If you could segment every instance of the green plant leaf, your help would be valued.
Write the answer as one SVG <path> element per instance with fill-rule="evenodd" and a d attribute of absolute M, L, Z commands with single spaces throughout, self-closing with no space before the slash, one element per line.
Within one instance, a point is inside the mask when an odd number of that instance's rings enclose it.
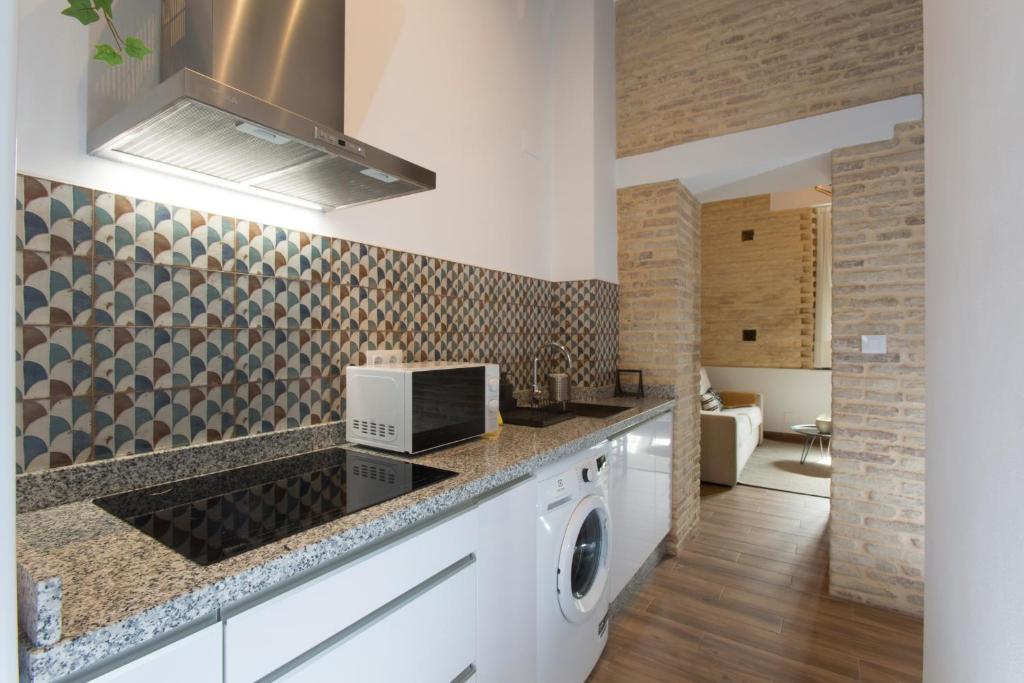
<path fill-rule="evenodd" d="M 97 10 L 101 10 L 108 18 L 112 16 L 112 0 L 94 0 L 94 5 Z"/>
<path fill-rule="evenodd" d="M 91 0 L 68 0 L 69 7 L 63 10 L 60 14 L 74 18 L 84 25 L 90 24 L 99 20 L 99 15 L 93 7 Z"/>
<path fill-rule="evenodd" d="M 96 51 L 93 58 L 106 63 L 111 66 L 117 66 L 123 63 L 122 55 L 109 44 L 103 43 L 96 45 Z"/>
<path fill-rule="evenodd" d="M 147 55 L 151 53 L 151 50 L 140 38 L 128 36 L 125 41 L 125 53 L 130 57 L 141 60 Z"/>

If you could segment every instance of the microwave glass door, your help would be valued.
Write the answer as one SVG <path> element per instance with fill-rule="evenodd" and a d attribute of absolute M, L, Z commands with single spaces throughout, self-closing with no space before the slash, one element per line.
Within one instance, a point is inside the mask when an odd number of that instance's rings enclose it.
<path fill-rule="evenodd" d="M 472 367 L 419 371 L 412 373 L 412 452 L 420 452 L 484 434 L 486 427 L 485 402 L 485 368 L 481 366 Z"/>

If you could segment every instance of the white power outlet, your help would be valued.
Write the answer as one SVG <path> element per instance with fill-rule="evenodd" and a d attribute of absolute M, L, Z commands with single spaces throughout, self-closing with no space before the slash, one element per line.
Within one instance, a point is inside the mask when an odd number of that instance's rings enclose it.
<path fill-rule="evenodd" d="M 883 355 L 887 353 L 887 335 L 861 335 L 861 354 Z"/>
<path fill-rule="evenodd" d="M 403 362 L 403 351 L 399 349 L 380 349 L 373 351 L 367 351 L 366 356 L 366 362 L 367 366 L 382 366 L 397 365 Z"/>

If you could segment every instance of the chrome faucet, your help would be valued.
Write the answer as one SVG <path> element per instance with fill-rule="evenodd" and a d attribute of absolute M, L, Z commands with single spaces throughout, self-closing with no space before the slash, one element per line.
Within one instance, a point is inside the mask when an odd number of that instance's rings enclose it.
<path fill-rule="evenodd" d="M 565 346 L 554 342 L 546 343 L 539 347 L 533 361 L 532 396 L 534 404 L 539 403 L 540 399 L 543 394 L 538 383 L 538 370 L 540 354 L 546 349 L 553 348 L 560 352 L 565 358 L 567 366 L 566 370 L 569 378 L 569 392 L 571 395 L 571 380 L 573 369 L 573 363 L 571 355 Z M 571 396 L 567 396 L 567 399 Z"/>

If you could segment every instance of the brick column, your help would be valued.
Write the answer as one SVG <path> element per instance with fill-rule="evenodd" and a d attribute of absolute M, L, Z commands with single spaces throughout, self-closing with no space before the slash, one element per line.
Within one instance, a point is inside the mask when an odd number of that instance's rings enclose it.
<path fill-rule="evenodd" d="M 923 612 L 925 424 L 924 173 L 924 132 L 922 122 L 897 125 L 894 139 L 840 150 L 833 152 L 833 457 L 830 578 L 830 593 L 849 599 L 915 614 Z M 870 356 L 859 352 L 861 334 L 887 334 L 887 354 Z"/>
<path fill-rule="evenodd" d="M 645 382 L 651 390 L 675 394 L 679 404 L 675 410 L 672 491 L 673 520 L 669 548 L 673 552 L 697 522 L 699 511 L 700 416 L 699 411 L 700 323 L 700 204 L 678 180 L 618 190 L 619 335 L 619 367 L 644 369 Z"/>

